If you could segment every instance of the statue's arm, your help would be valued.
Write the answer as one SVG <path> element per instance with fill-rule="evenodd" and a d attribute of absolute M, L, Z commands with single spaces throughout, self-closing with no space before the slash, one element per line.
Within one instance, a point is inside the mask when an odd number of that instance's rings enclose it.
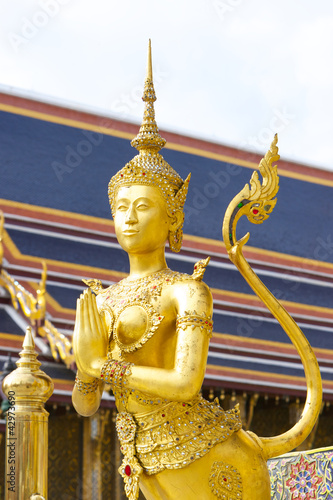
<path fill-rule="evenodd" d="M 176 330 L 177 337 L 174 364 L 172 369 L 142 366 L 133 366 L 128 381 L 130 388 L 155 396 L 176 401 L 184 401 L 189 400 L 196 396 L 201 388 L 205 373 L 209 342 L 209 329 L 200 326 L 201 322 L 194 322 L 186 321 L 186 318 L 193 317 L 212 318 L 212 297 L 209 289 L 204 283 L 193 280 L 188 282 L 182 282 L 174 286 L 172 291 L 174 304 L 181 327 Z M 193 324 L 198 325 L 193 328 Z"/>
<path fill-rule="evenodd" d="M 183 401 L 192 399 L 200 390 L 204 378 L 209 342 L 209 328 L 203 328 L 200 322 L 192 321 L 186 321 L 186 318 L 205 318 L 205 322 L 210 320 L 212 313 L 212 297 L 209 289 L 204 283 L 194 280 L 190 280 L 173 285 L 170 300 L 181 326 L 168 334 L 177 336 L 173 369 L 154 367 L 133 365 L 127 378 L 127 388 L 137 390 L 160 398 Z M 73 345 L 77 364 L 80 373 L 84 374 L 88 383 L 101 378 L 101 371 L 107 360 L 107 332 L 98 313 L 95 300 L 89 289 L 83 294 L 78 303 Z M 102 389 L 102 385 L 95 394 L 80 395 L 75 387 L 73 394 L 73 403 L 78 412 L 85 411 L 93 413 L 98 409 Z"/>

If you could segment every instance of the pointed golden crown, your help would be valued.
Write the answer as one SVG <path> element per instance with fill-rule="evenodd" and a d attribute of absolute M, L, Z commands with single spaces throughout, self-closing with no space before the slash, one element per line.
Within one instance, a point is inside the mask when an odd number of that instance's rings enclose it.
<path fill-rule="evenodd" d="M 144 117 L 138 135 L 131 141 L 131 145 L 139 151 L 144 150 L 148 150 L 157 152 L 165 146 L 166 140 L 160 136 L 158 128 L 155 119 L 154 101 L 156 101 L 156 97 L 153 83 L 151 49 L 151 42 L 149 39 L 147 70 L 147 74 L 144 86 L 144 90 L 142 99 L 145 103 Z"/>
<path fill-rule="evenodd" d="M 152 71 L 151 44 L 149 39 L 147 76 L 145 81 L 143 97 L 145 104 L 144 117 L 138 135 L 131 141 L 131 145 L 136 148 L 140 153 L 136 156 L 111 178 L 108 188 L 108 193 L 112 213 L 114 216 L 115 210 L 115 196 L 117 191 L 121 186 L 133 184 L 138 184 L 154 186 L 160 189 L 163 196 L 166 201 L 168 214 L 172 216 L 173 212 L 178 209 L 183 209 L 187 194 L 190 175 L 190 173 L 184 182 L 177 172 L 164 160 L 163 156 L 158 153 L 164 146 L 167 142 L 160 135 L 155 119 L 154 102 L 156 98 L 153 82 Z"/>

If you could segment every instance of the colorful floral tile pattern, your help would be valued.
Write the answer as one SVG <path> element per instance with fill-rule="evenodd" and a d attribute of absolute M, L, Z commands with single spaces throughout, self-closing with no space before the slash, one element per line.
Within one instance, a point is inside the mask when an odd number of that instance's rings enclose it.
<path fill-rule="evenodd" d="M 271 482 L 271 499 L 274 500 L 333 500 L 333 447 L 317 450 L 311 450 L 306 452 L 290 453 L 268 461 L 268 465 Z"/>

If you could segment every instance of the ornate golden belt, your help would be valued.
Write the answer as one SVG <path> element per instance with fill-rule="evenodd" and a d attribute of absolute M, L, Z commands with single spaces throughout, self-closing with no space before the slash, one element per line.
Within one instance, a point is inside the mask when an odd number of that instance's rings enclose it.
<path fill-rule="evenodd" d="M 194 400 L 187 402 L 170 402 L 152 411 L 134 415 L 124 412 L 118 414 L 116 426 L 124 458 L 119 470 L 125 482 L 125 489 L 128 499 L 137 499 L 139 486 L 138 482 L 142 469 L 148 474 L 154 474 L 167 469 L 182 468 L 209 452 L 212 447 L 218 443 L 225 441 L 235 432 L 241 428 L 241 424 L 238 405 L 233 410 L 225 411 L 220 407 L 217 400 L 210 403 L 198 395 Z"/>
<path fill-rule="evenodd" d="M 183 467 L 203 456 L 216 444 L 227 440 L 231 434 L 241 429 L 241 424 L 238 407 L 229 411 L 224 411 L 217 402 L 209 402 L 199 396 L 190 402 L 171 402 L 148 413 L 133 415 L 137 426 L 135 442 L 136 456 L 147 474 L 155 474 L 167 468 L 173 469 Z"/>

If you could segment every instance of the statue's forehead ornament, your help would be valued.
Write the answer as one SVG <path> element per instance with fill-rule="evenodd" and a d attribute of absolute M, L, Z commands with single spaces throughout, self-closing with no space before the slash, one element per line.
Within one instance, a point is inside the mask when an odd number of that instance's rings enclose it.
<path fill-rule="evenodd" d="M 184 182 L 177 172 L 164 160 L 163 156 L 158 153 L 161 148 L 163 148 L 166 142 L 160 135 L 155 119 L 154 102 L 156 98 L 153 84 L 151 58 L 151 49 L 149 44 L 147 76 L 144 87 L 143 99 L 145 106 L 143 121 L 138 134 L 131 142 L 131 143 L 140 153 L 136 156 L 111 178 L 108 189 L 108 194 L 113 216 L 115 212 L 115 199 L 118 189 L 123 186 L 134 184 L 147 185 L 159 188 L 166 202 L 169 215 L 178 209 L 182 210 L 186 199 L 190 175 L 190 173 Z"/>

